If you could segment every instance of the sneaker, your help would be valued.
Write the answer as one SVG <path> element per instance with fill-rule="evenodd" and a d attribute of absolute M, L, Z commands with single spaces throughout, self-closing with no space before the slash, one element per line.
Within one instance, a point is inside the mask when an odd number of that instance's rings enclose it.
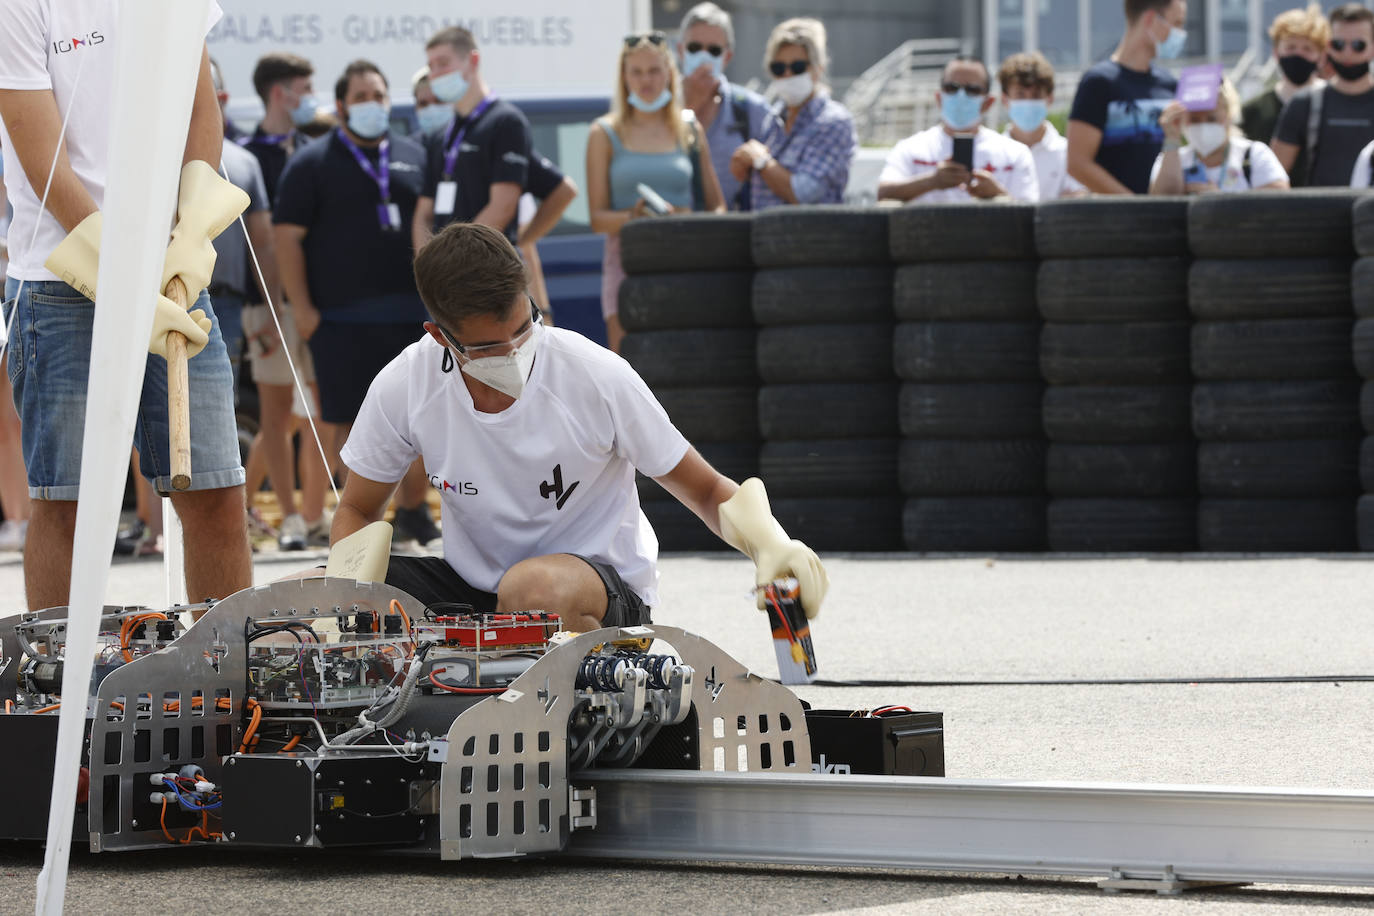
<path fill-rule="evenodd" d="M 283 518 L 278 539 L 279 548 L 284 551 L 299 551 L 305 549 L 308 530 L 305 520 L 298 512 Z"/>
<path fill-rule="evenodd" d="M 13 551 L 22 552 L 25 544 L 28 522 L 27 520 L 5 520 L 0 526 L 0 551 Z"/>
<path fill-rule="evenodd" d="M 311 547 L 330 547 L 330 535 L 333 519 L 333 514 L 329 509 L 325 509 L 320 518 L 308 525 L 306 533 L 306 544 Z"/>
<path fill-rule="evenodd" d="M 409 510 L 398 506 L 395 510 L 393 521 L 393 541 L 415 540 L 423 546 L 441 537 L 441 532 L 432 519 L 427 505 L 421 505 Z"/>
<path fill-rule="evenodd" d="M 162 536 L 145 530 L 135 547 L 134 556 L 139 557 L 153 557 L 162 556 L 163 552 Z"/>
<path fill-rule="evenodd" d="M 137 553 L 139 545 L 146 533 L 146 524 L 140 519 L 136 517 L 131 524 L 118 532 L 114 546 L 114 554 L 120 556 L 132 556 Z"/>

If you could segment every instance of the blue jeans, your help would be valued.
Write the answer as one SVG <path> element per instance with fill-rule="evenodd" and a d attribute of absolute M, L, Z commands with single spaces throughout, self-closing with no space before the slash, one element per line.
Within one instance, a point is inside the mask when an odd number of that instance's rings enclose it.
<path fill-rule="evenodd" d="M 20 281 L 10 277 L 5 286 L 5 320 L 16 310 L 11 327 L 8 370 L 22 424 L 22 444 L 31 498 L 47 500 L 76 500 L 78 496 L 94 312 L 94 304 L 66 284 L 54 281 L 26 281 L 18 299 Z M 240 462 L 233 402 L 232 375 L 219 325 L 207 294 L 202 292 L 196 304 L 213 320 L 208 346 L 188 362 L 193 490 L 219 489 L 244 484 L 245 474 Z M 141 470 L 159 492 L 171 492 L 166 360 L 149 354 L 147 360 L 134 437 L 140 456 Z M 128 444 L 111 452 L 108 460 L 124 460 Z"/>
<path fill-rule="evenodd" d="M 217 295 L 214 299 L 214 312 L 231 366 L 233 390 L 236 403 L 241 370 L 243 347 L 242 311 L 244 306 L 243 297 L 225 293 Z"/>

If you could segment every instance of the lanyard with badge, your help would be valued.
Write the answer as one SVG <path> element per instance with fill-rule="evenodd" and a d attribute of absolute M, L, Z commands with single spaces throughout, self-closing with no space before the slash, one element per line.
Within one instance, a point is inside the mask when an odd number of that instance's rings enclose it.
<path fill-rule="evenodd" d="M 475 123 L 496 100 L 496 96 L 492 95 L 484 99 L 465 121 L 445 151 L 443 176 L 436 189 L 434 212 L 438 215 L 449 215 L 453 213 L 456 205 L 457 183 L 454 179 L 455 168 L 467 130 Z"/>
<path fill-rule="evenodd" d="M 401 217 L 399 206 L 390 200 L 389 145 L 389 140 L 383 138 L 378 148 L 379 154 L 379 163 L 375 169 L 363 153 L 340 127 L 336 133 L 343 144 L 352 154 L 358 164 L 365 173 L 376 182 L 381 200 L 377 208 L 380 225 L 383 230 L 398 231 L 401 227 Z"/>

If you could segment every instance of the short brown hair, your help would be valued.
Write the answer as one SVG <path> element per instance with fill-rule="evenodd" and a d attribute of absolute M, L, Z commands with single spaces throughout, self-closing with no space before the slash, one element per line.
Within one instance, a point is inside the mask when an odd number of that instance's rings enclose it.
<path fill-rule="evenodd" d="M 1174 0 L 1124 0 L 1124 12 L 1127 23 L 1134 23 L 1147 12 L 1153 10 L 1158 12 L 1168 8 Z"/>
<path fill-rule="evenodd" d="M 1281 41 L 1288 38 L 1310 41 L 1320 49 L 1324 49 L 1329 43 L 1331 32 L 1330 24 L 1323 13 L 1319 4 L 1314 2 L 1305 9 L 1290 9 L 1276 16 L 1268 32 L 1271 41 L 1275 46 Z"/>
<path fill-rule="evenodd" d="M 313 66 L 310 61 L 300 56 L 284 52 L 272 52 L 262 56 L 256 64 L 253 75 L 253 82 L 255 90 L 266 106 L 272 87 L 279 83 L 299 77 L 309 77 L 313 75 Z"/>
<path fill-rule="evenodd" d="M 389 82 L 378 66 L 373 62 L 363 59 L 358 59 L 348 64 L 343 73 L 335 83 L 335 97 L 337 101 L 342 103 L 347 97 L 349 84 L 352 78 L 372 73 L 377 74 L 382 80 L 385 87 L 389 90 Z"/>
<path fill-rule="evenodd" d="M 494 316 L 500 319 L 508 314 L 515 299 L 527 286 L 525 265 L 503 232 L 478 223 L 451 223 L 419 250 L 414 260 L 414 272 L 419 295 L 434 321 L 449 331 L 468 318 L 476 316 Z"/>
<path fill-rule="evenodd" d="M 1037 51 L 1014 54 L 1007 58 L 999 68 L 998 79 L 1004 94 L 1014 85 L 1043 91 L 1046 95 L 1053 95 L 1055 87 L 1055 80 L 1053 67 L 1045 56 Z"/>
<path fill-rule="evenodd" d="M 428 41 L 425 46 L 425 51 L 441 45 L 448 45 L 459 54 L 469 54 L 478 49 L 473 33 L 466 28 L 451 26 L 436 32 Z"/>
<path fill-rule="evenodd" d="M 1340 23 L 1369 22 L 1374 29 L 1374 12 L 1360 3 L 1351 2 L 1343 4 L 1332 9 L 1329 14 L 1329 19 L 1332 24 Z"/>

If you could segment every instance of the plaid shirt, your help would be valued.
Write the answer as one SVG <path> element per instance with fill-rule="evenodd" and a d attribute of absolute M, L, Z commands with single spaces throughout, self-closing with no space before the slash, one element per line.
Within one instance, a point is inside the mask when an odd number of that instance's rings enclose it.
<path fill-rule="evenodd" d="M 799 113 L 790 135 L 784 130 L 785 106 L 780 101 L 774 108 L 764 125 L 760 140 L 780 164 L 791 173 L 793 190 L 799 204 L 841 203 L 848 178 L 850 164 L 857 148 L 857 137 L 851 115 L 843 105 L 826 95 L 818 94 L 811 99 Z M 756 172 L 751 180 L 752 209 L 761 210 L 787 204 L 770 190 Z"/>

